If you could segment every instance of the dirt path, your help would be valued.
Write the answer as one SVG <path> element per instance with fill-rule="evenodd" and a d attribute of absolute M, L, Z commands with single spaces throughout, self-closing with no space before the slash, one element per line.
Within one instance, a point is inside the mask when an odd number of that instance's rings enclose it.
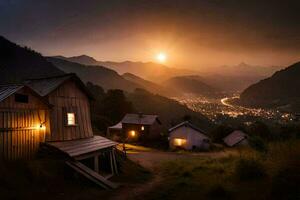
<path fill-rule="evenodd" d="M 195 157 L 204 157 L 217 158 L 227 156 L 230 154 L 234 154 L 236 152 L 225 152 L 193 153 L 185 153 L 165 152 L 154 150 L 148 151 L 132 151 L 128 154 L 128 158 L 137 163 L 138 163 L 145 168 L 149 170 L 153 173 L 153 179 L 146 183 L 127 186 L 120 188 L 116 195 L 111 198 L 113 200 L 140 199 L 138 198 L 145 194 L 159 184 L 162 179 L 162 177 L 157 173 L 156 169 L 161 163 L 178 159 L 183 159 Z M 139 198 L 142 199 L 144 198 Z"/>

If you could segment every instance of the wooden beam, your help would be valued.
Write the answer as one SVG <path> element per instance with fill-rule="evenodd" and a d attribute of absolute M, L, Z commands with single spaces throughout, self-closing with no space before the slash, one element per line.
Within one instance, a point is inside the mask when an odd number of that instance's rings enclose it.
<path fill-rule="evenodd" d="M 112 150 L 109 152 L 110 156 L 110 164 L 111 168 L 111 172 L 114 176 L 114 168 L 113 161 Z"/>

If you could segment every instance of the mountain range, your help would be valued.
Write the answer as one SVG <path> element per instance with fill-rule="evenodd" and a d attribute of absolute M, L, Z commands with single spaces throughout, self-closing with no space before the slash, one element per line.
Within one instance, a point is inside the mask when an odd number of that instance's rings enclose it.
<path fill-rule="evenodd" d="M 61 75 L 65 73 L 56 67 L 51 63 L 46 60 L 42 55 L 26 47 L 22 47 L 14 43 L 13 43 L 1 36 L 0 37 L 0 84 L 15 83 L 19 83 L 27 79 L 35 78 L 39 78 L 47 76 L 52 76 Z"/>
<path fill-rule="evenodd" d="M 210 126 L 211 122 L 205 117 L 201 113 L 197 113 L 189 109 L 185 106 L 175 101 L 154 93 L 154 90 L 160 90 L 164 87 L 155 84 L 133 75 L 129 74 L 125 74 L 124 77 L 112 70 L 101 66 L 88 66 L 68 61 L 62 59 L 49 57 L 45 58 L 40 54 L 28 48 L 22 47 L 13 43 L 2 37 L 0 37 L 0 78 L 1 84 L 20 83 L 27 79 L 34 78 L 40 78 L 52 76 L 61 75 L 65 73 L 74 72 L 85 82 L 92 81 L 96 84 L 99 84 L 107 89 L 127 89 L 132 91 L 130 92 L 126 91 L 126 94 L 133 105 L 139 112 L 159 114 L 167 127 L 182 120 L 183 116 L 190 116 L 199 124 L 206 128 Z M 142 89 L 136 89 L 138 88 L 147 88 L 153 91 L 153 93 Z"/>
<path fill-rule="evenodd" d="M 121 62 L 103 61 L 99 61 L 87 55 L 81 55 L 72 57 L 56 56 L 58 58 L 86 65 L 97 65 L 106 67 L 114 70 L 120 74 L 128 73 L 133 74 L 141 78 L 161 85 L 163 83 L 169 79 L 175 77 L 184 76 L 186 77 L 196 75 L 201 76 L 204 83 L 218 89 L 228 92 L 237 91 L 241 91 L 256 82 L 267 77 L 282 67 L 272 66 L 273 67 L 254 66 L 245 63 L 241 63 L 237 65 L 233 66 L 220 66 L 207 68 L 206 67 L 204 71 L 200 66 L 199 71 L 181 68 L 174 68 L 166 66 L 161 64 L 150 62 L 137 62 L 127 61 Z"/>
<path fill-rule="evenodd" d="M 143 88 L 143 87 L 133 82 L 127 80 L 118 74 L 118 73 L 111 69 L 101 66 L 89 66 L 65 60 L 55 57 L 49 57 L 46 59 L 61 70 L 68 73 L 75 73 L 85 82 L 91 82 L 95 84 L 99 85 L 105 89 L 105 90 L 112 89 L 121 89 L 130 92 L 134 91 L 137 88 Z"/>
<path fill-rule="evenodd" d="M 197 73 L 191 70 L 185 69 L 174 68 L 168 67 L 164 65 L 152 62 L 138 62 L 126 61 L 122 62 L 104 61 L 98 61 L 92 57 L 85 55 L 81 55 L 79 56 L 67 57 L 59 56 L 55 56 L 58 58 L 78 63 L 85 65 L 91 65 L 104 66 L 113 70 L 120 74 L 129 73 L 133 74 L 142 78 L 148 80 L 155 82 L 160 82 L 175 76 L 182 75 L 191 75 Z"/>
<path fill-rule="evenodd" d="M 263 107 L 282 108 L 288 111 L 295 111 L 300 112 L 300 95 L 299 91 L 300 85 L 300 61 L 282 70 L 278 71 L 268 78 L 260 81 L 257 83 L 252 85 L 243 91 L 240 97 L 240 101 L 243 105 L 259 107 Z"/>

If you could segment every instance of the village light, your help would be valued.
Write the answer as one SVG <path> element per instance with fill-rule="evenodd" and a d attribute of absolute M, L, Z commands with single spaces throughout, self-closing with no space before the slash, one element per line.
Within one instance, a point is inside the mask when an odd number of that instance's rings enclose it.
<path fill-rule="evenodd" d="M 135 137 L 136 136 L 136 132 L 133 130 L 131 131 L 130 132 L 130 136 Z"/>
<path fill-rule="evenodd" d="M 144 131 L 145 129 L 144 125 L 143 127 L 142 125 L 141 130 Z"/>
<path fill-rule="evenodd" d="M 42 124 L 38 124 L 38 126 L 37 124 L 35 128 L 41 130 L 45 130 L 47 128 Z"/>
<path fill-rule="evenodd" d="M 174 139 L 174 145 L 178 146 L 182 146 L 185 142 L 187 140 L 183 139 L 178 138 Z"/>

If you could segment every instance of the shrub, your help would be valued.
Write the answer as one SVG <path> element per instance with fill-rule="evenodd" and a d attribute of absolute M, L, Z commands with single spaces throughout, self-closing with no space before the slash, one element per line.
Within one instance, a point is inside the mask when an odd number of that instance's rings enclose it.
<path fill-rule="evenodd" d="M 210 198 L 211 199 L 220 199 L 224 200 L 229 199 L 227 200 L 232 199 L 232 196 L 230 192 L 225 188 L 221 185 L 217 184 L 219 185 L 215 185 L 211 187 L 208 193 L 208 195 Z"/>
<path fill-rule="evenodd" d="M 282 200 L 289 200 L 300 199 L 300 193 L 299 189 L 300 181 L 300 168 L 299 164 L 295 165 L 287 166 L 279 170 L 277 174 L 273 177 L 272 182 L 272 186 L 271 199 Z"/>
<path fill-rule="evenodd" d="M 213 140 L 213 142 L 220 143 L 224 142 L 223 141 L 224 136 L 225 137 L 234 131 L 234 129 L 229 126 L 225 125 L 221 125 L 217 127 L 216 127 L 210 134 Z"/>
<path fill-rule="evenodd" d="M 248 140 L 250 147 L 251 147 L 257 151 L 262 152 L 267 152 L 268 149 L 267 146 L 263 140 L 258 136 L 253 136 L 248 139 Z"/>
<path fill-rule="evenodd" d="M 264 139 L 271 140 L 269 139 L 274 139 L 271 137 L 273 137 L 269 128 L 268 125 L 260 121 L 258 121 L 254 122 L 251 126 L 250 124 L 249 130 L 249 134 L 253 136 L 258 136 Z"/>
<path fill-rule="evenodd" d="M 238 160 L 236 165 L 235 172 L 236 175 L 239 180 L 252 180 L 256 179 L 263 178 L 266 174 L 265 168 L 263 166 L 258 160 L 241 158 L 241 159 Z"/>

